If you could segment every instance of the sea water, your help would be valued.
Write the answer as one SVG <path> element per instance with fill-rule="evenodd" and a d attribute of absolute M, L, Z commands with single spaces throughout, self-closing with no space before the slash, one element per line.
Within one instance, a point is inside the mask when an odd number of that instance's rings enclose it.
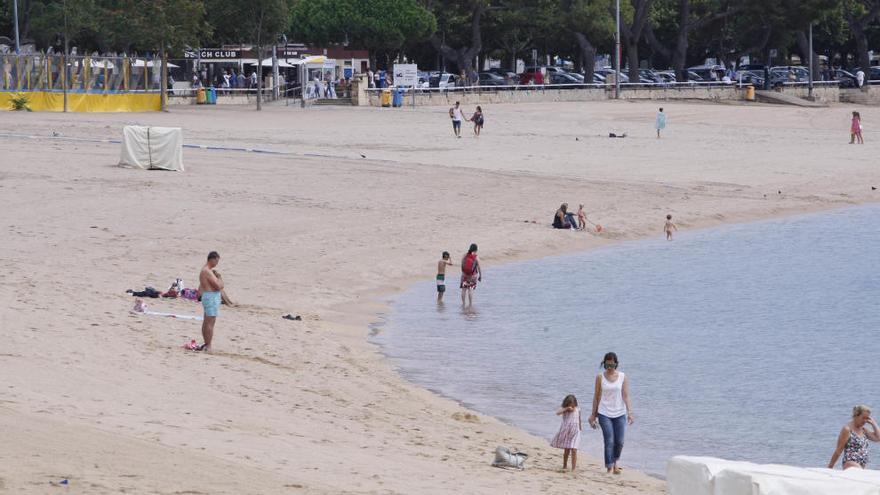
<path fill-rule="evenodd" d="M 586 425 L 599 364 L 605 352 L 615 351 L 630 382 L 635 424 L 628 428 L 621 464 L 663 475 L 667 459 L 674 455 L 702 455 L 804 466 L 826 466 L 842 425 L 849 420 L 852 406 L 865 403 L 880 411 L 880 267 L 880 206 L 864 206 L 824 213 L 681 233 L 670 242 L 660 238 L 624 243 L 579 254 L 494 266 L 487 262 L 472 312 L 460 308 L 457 272 L 450 277 L 445 305 L 437 305 L 434 281 L 418 283 L 392 301 L 391 311 L 373 336 L 405 377 L 467 406 L 549 439 L 561 423 L 554 413 L 566 394 L 575 394 L 585 417 L 581 450 L 601 458 L 602 435 Z M 877 446 L 869 467 L 879 468 Z M 575 235 L 548 230 L 548 235 Z"/>

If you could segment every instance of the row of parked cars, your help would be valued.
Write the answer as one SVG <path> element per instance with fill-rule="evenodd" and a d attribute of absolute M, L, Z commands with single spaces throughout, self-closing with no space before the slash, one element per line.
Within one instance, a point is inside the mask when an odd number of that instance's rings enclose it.
<path fill-rule="evenodd" d="M 605 67 L 595 70 L 592 81 L 585 81 L 584 74 L 565 70 L 560 67 L 542 67 L 530 66 L 520 73 L 501 68 L 493 68 L 478 73 L 478 86 L 544 85 L 548 84 L 559 85 L 605 84 L 610 76 L 616 72 L 612 67 Z M 745 83 L 764 88 L 766 77 L 770 77 L 770 86 L 774 87 L 793 82 L 807 82 L 809 78 L 808 68 L 801 66 L 774 66 L 767 70 L 764 65 L 741 65 L 732 75 L 720 66 L 698 66 L 689 68 L 686 73 L 688 83 L 711 82 Z M 619 78 L 622 84 L 633 82 L 640 84 L 662 85 L 678 82 L 675 72 L 670 70 L 661 71 L 649 69 L 639 69 L 639 81 L 631 81 L 628 72 L 620 73 Z M 444 72 L 420 73 L 420 88 L 450 88 L 467 85 L 458 75 Z M 859 69 L 848 71 L 839 68 L 823 71 L 823 79 L 838 81 L 841 87 L 857 87 L 858 83 L 855 74 Z M 865 80 L 880 80 L 880 67 L 871 67 L 866 74 Z"/>

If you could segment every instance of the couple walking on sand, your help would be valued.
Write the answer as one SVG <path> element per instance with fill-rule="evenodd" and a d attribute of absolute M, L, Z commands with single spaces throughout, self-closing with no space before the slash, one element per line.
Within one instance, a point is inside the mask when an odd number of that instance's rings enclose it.
<path fill-rule="evenodd" d="M 460 106 L 460 102 L 457 101 L 449 110 L 449 115 L 452 121 L 454 134 L 457 138 L 461 138 L 461 129 L 462 121 L 465 120 L 462 110 Z M 473 129 L 475 137 L 479 137 L 484 123 L 484 118 L 482 110 L 480 106 L 477 106 L 475 113 L 468 120 L 474 123 L 474 129 Z"/>
<path fill-rule="evenodd" d="M 619 363 L 617 355 L 613 352 L 607 352 L 600 366 L 605 370 L 596 376 L 591 413 L 587 423 L 593 428 L 601 427 L 604 444 L 604 463 L 608 473 L 620 474 L 622 470 L 618 465 L 624 444 L 626 424 L 633 425 L 634 419 L 629 393 L 629 380 L 623 372 L 618 370 Z M 576 469 L 577 456 L 583 424 L 577 398 L 573 395 L 567 395 L 556 413 L 562 416 L 562 423 L 559 430 L 550 443 L 551 447 L 563 449 L 563 471 L 567 469 L 569 457 L 571 458 L 571 471 Z"/>
<path fill-rule="evenodd" d="M 475 290 L 478 282 L 482 280 L 482 275 L 477 253 L 478 249 L 477 244 L 471 244 L 467 252 L 462 259 L 461 264 L 462 273 L 460 283 L 462 304 L 465 308 L 473 305 L 473 293 Z M 442 303 L 446 288 L 445 284 L 446 266 L 455 266 L 450 259 L 450 252 L 444 251 L 438 265 L 437 275 L 436 279 L 437 283 L 438 303 Z"/>

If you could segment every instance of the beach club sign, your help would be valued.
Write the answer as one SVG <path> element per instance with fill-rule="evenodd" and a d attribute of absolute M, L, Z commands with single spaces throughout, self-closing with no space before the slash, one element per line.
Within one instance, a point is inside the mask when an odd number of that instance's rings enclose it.
<path fill-rule="evenodd" d="M 241 50 L 237 49 L 217 49 L 207 48 L 209 49 L 186 50 L 184 54 L 186 59 L 209 59 L 232 60 L 241 58 Z"/>

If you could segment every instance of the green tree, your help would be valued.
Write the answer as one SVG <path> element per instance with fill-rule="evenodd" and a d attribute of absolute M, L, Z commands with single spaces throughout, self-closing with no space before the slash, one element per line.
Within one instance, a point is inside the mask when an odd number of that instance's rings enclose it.
<path fill-rule="evenodd" d="M 675 25 L 674 36 L 674 42 L 667 44 L 662 42 L 656 37 L 650 22 L 646 26 L 645 33 L 646 39 L 653 49 L 669 60 L 676 73 L 677 80 L 685 80 L 689 45 L 691 32 L 711 25 L 719 21 L 740 12 L 745 9 L 745 2 L 732 2 L 725 0 L 659 0 L 655 5 L 655 14 L 654 19 L 663 18 L 663 14 L 657 15 L 657 11 L 667 15 L 675 13 L 674 19 L 669 19 L 670 23 Z"/>
<path fill-rule="evenodd" d="M 378 53 L 396 53 L 406 44 L 427 39 L 436 29 L 436 18 L 414 0 L 299 0 L 293 8 L 291 26 L 293 35 L 299 40 L 316 44 L 347 43 L 370 51 L 371 65 L 375 66 L 375 58 Z"/>
<path fill-rule="evenodd" d="M 500 0 L 497 7 L 486 20 L 485 35 L 489 42 L 488 48 L 495 51 L 508 65 L 511 70 L 515 70 L 518 56 L 524 53 L 528 48 L 535 47 L 539 40 L 547 41 L 558 28 L 559 14 L 559 0 Z"/>
<path fill-rule="evenodd" d="M 492 8 L 489 0 L 427 0 L 427 6 L 437 17 L 438 24 L 441 28 L 441 32 L 434 32 L 429 38 L 432 45 L 444 58 L 453 62 L 459 70 L 469 74 L 473 71 L 475 58 L 483 51 L 482 23 L 486 15 Z"/>
<path fill-rule="evenodd" d="M 205 6 L 203 0 L 152 0 L 148 2 L 137 0 L 100 0 L 103 11 L 103 30 L 108 34 L 114 45 L 129 51 L 135 49 L 146 51 L 157 50 L 162 61 L 160 84 L 162 107 L 164 111 L 167 92 L 167 71 L 166 54 L 168 50 L 179 51 L 189 45 L 197 45 L 199 40 L 210 32 L 205 16 Z"/>
<path fill-rule="evenodd" d="M 279 36 L 290 26 L 290 18 L 291 0 L 209 0 L 210 19 L 213 25 L 217 26 L 221 37 L 230 40 L 246 40 L 254 43 L 257 49 L 258 67 L 257 110 L 262 110 L 262 90 L 263 86 L 262 67 L 262 60 L 267 54 L 265 47 L 274 45 Z"/>
<path fill-rule="evenodd" d="M 880 14 L 880 0 L 843 0 L 842 5 L 844 16 L 848 23 L 856 45 L 856 54 L 858 66 L 869 76 L 870 59 L 868 45 L 867 29 L 870 23 L 876 20 Z"/>
<path fill-rule="evenodd" d="M 574 37 L 581 54 L 585 76 L 584 81 L 589 84 L 593 82 L 597 44 L 612 41 L 614 36 L 615 30 L 614 18 L 607 9 L 607 0 L 563 0 L 561 12 L 563 16 L 562 23 Z"/>

